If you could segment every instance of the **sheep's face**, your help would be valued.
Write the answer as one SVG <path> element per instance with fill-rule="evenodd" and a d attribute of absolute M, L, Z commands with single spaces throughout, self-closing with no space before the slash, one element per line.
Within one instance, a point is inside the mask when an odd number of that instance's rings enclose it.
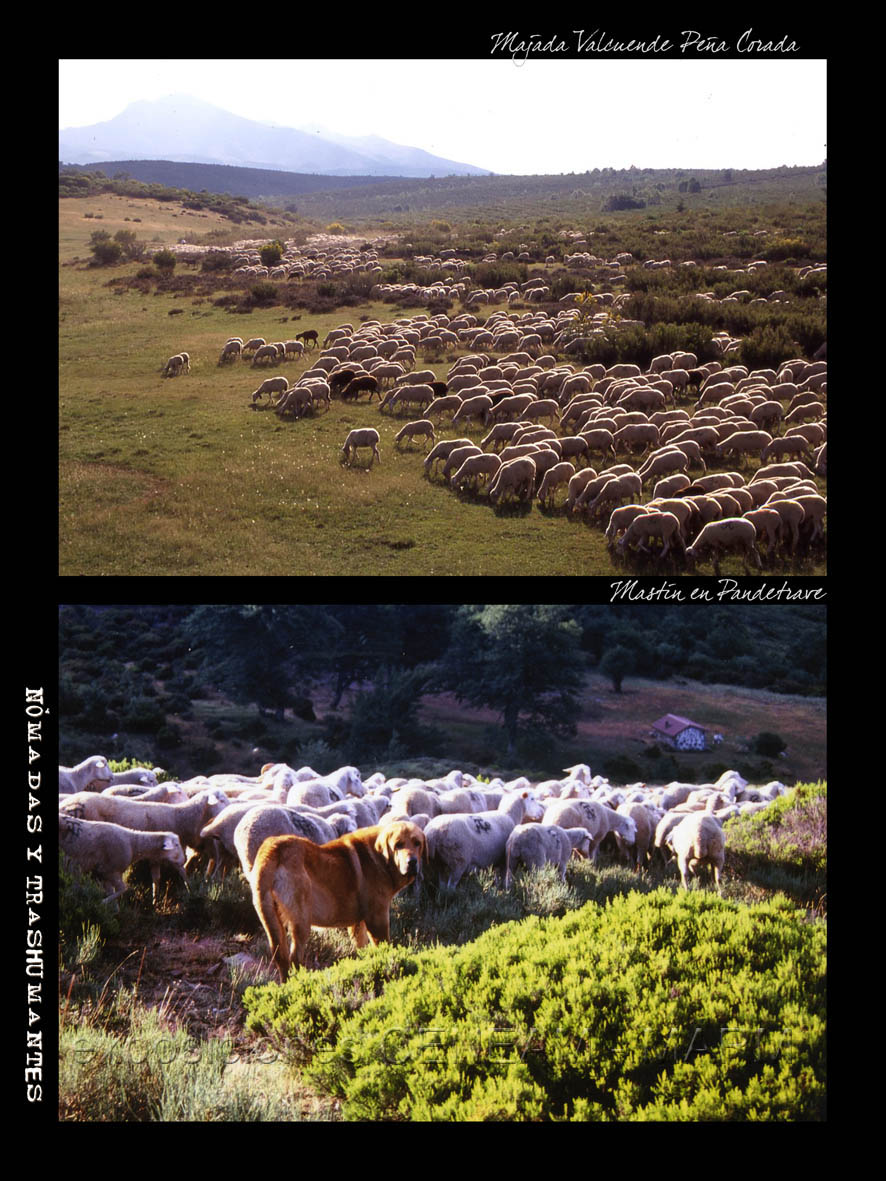
<path fill-rule="evenodd" d="M 532 794 L 528 794 L 524 800 L 524 814 L 523 818 L 524 822 L 541 821 L 546 813 L 543 804 L 538 800 Z"/>

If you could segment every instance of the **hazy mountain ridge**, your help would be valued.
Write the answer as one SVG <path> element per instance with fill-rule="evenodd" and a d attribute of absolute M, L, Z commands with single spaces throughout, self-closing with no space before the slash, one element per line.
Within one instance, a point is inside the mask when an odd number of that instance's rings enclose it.
<path fill-rule="evenodd" d="M 85 127 L 66 128 L 59 131 L 59 160 L 74 164 L 94 164 L 101 161 L 156 159 L 330 175 L 426 176 L 455 174 L 486 175 L 489 170 L 439 157 L 419 148 L 396 144 L 377 136 L 352 137 L 266 124 L 246 119 L 186 95 L 172 95 L 160 100 L 133 102 L 112 119 Z"/>

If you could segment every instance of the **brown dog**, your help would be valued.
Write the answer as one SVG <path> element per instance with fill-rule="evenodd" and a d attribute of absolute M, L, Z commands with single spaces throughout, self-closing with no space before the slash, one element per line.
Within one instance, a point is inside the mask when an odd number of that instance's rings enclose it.
<path fill-rule="evenodd" d="M 419 875 L 426 850 L 425 835 L 419 827 L 406 821 L 360 829 L 322 845 L 291 835 L 269 838 L 261 844 L 253 869 L 253 901 L 268 937 L 273 960 L 284 982 L 292 966 L 304 966 L 310 927 L 348 927 L 358 947 L 389 940 L 391 898 Z"/>

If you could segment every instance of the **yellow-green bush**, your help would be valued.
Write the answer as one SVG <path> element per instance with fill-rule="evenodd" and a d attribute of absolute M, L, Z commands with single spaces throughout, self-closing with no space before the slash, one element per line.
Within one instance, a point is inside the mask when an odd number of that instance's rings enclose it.
<path fill-rule="evenodd" d="M 530 918 L 491 929 L 470 944 L 416 953 L 390 946 L 366 951 L 323 972 L 297 974 L 285 985 L 247 990 L 249 1024 L 289 1047 L 312 1081 L 342 1099 L 346 1118 L 479 1120 L 508 1119 L 808 1120 L 824 1118 L 824 925 L 808 922 L 784 899 L 746 907 L 703 892 L 673 893 L 663 890 L 615 898 L 606 906 L 589 904 L 560 918 Z"/>

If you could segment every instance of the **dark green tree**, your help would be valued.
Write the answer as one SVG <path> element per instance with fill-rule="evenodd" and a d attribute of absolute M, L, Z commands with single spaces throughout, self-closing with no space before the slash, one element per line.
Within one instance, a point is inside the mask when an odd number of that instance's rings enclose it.
<path fill-rule="evenodd" d="M 581 631 L 568 608 L 555 605 L 491 605 L 461 607 L 453 620 L 451 640 L 440 670 L 440 686 L 451 690 L 460 701 L 500 711 L 506 736 L 508 756 L 515 754 L 519 723 L 525 721 L 561 736 L 573 735 L 580 706 L 577 697 L 584 669 L 584 658 L 580 648 Z"/>
<path fill-rule="evenodd" d="M 223 689 L 236 701 L 274 710 L 280 720 L 285 707 L 291 703 L 293 686 L 298 686 L 301 695 L 306 681 L 319 674 L 328 664 L 328 654 L 340 636 L 341 626 L 323 606 L 259 605 L 209 605 L 196 608 L 185 622 L 204 678 Z"/>
<path fill-rule="evenodd" d="M 617 645 L 606 650 L 600 660 L 597 671 L 611 680 L 614 692 L 621 693 L 623 679 L 635 671 L 636 661 L 633 651 L 621 645 Z"/>

